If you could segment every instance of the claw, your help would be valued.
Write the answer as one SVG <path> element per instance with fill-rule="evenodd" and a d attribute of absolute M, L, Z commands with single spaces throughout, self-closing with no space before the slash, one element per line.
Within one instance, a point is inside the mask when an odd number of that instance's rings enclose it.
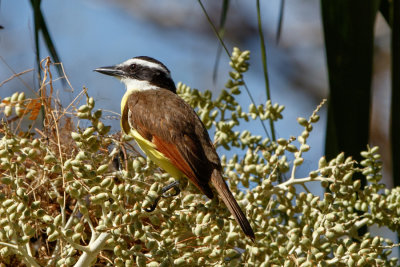
<path fill-rule="evenodd" d="M 177 196 L 180 192 L 179 183 L 180 182 L 176 181 L 162 188 L 162 197 L 165 198 Z M 168 191 L 173 188 L 175 189 L 175 193 L 171 194 L 164 194 Z"/>

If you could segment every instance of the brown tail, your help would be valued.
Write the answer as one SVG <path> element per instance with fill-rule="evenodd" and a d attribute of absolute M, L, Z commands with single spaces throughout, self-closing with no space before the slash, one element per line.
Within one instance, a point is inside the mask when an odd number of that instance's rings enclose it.
<path fill-rule="evenodd" d="M 211 178 L 211 182 L 214 187 L 217 191 L 219 195 L 237 222 L 243 230 L 244 234 L 251 238 L 254 243 L 255 240 L 255 236 L 252 228 L 251 227 L 249 222 L 242 211 L 225 182 L 220 173 L 217 169 L 214 169 Z"/>

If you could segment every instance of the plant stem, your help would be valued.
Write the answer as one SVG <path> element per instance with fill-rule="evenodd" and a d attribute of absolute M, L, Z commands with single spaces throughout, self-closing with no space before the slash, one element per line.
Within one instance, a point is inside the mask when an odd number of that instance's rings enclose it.
<path fill-rule="evenodd" d="M 267 64 L 267 57 L 265 43 L 262 27 L 261 15 L 260 8 L 260 2 L 261 1 L 257 0 L 256 5 L 257 3 L 257 11 L 258 29 L 260 40 L 260 46 L 263 68 L 265 84 L 267 99 L 267 100 L 271 101 L 271 95 L 270 91 L 269 78 Z M 273 142 L 277 140 L 276 139 L 274 125 L 272 118 L 271 120 L 270 118 L 269 122 L 271 130 L 271 134 Z"/>
<path fill-rule="evenodd" d="M 202 0 L 198 0 L 199 4 L 201 7 L 205 15 L 215 34 L 220 42 L 226 53 L 230 58 L 231 56 L 224 42 L 218 32 L 211 19 L 208 15 L 207 11 L 206 11 L 204 6 L 201 1 Z M 255 106 L 256 104 L 254 100 L 246 83 L 242 77 L 242 81 L 246 91 L 251 101 Z M 267 136 L 269 137 L 269 134 L 267 130 L 263 120 L 260 119 L 261 124 Z M 257 113 L 258 115 L 258 111 L 257 109 Z M 272 139 L 275 140 L 275 138 Z"/>

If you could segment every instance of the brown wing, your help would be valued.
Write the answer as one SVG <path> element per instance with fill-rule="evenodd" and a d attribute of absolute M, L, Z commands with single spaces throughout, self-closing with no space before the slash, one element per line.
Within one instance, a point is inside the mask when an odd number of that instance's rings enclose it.
<path fill-rule="evenodd" d="M 156 146 L 158 150 L 164 154 L 172 163 L 175 166 L 187 177 L 206 195 L 212 197 L 207 190 L 208 190 L 207 185 L 204 185 L 203 180 L 198 179 L 196 175 L 188 163 L 182 156 L 182 155 L 177 148 L 175 144 L 165 142 L 158 137 L 154 135 L 152 141 Z"/>
<path fill-rule="evenodd" d="M 167 90 L 162 89 L 158 90 L 149 90 L 132 93 L 129 97 L 122 116 L 129 120 L 130 126 L 136 129 L 141 136 L 155 144 L 156 148 L 162 153 L 206 195 L 212 199 L 213 194 L 209 184 L 210 178 L 213 170 L 221 168 L 219 158 L 211 142 L 208 134 L 204 126 L 192 108 L 177 95 Z"/>

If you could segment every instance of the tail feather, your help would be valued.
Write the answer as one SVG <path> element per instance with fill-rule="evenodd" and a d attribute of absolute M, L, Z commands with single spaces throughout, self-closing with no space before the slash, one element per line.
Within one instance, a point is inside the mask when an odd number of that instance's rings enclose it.
<path fill-rule="evenodd" d="M 249 222 L 239 206 L 221 175 L 217 169 L 214 169 L 211 178 L 211 182 L 214 187 L 217 191 L 219 195 L 237 222 L 240 226 L 244 233 L 246 235 L 251 238 L 254 243 L 255 239 L 255 236 L 252 228 Z"/>

